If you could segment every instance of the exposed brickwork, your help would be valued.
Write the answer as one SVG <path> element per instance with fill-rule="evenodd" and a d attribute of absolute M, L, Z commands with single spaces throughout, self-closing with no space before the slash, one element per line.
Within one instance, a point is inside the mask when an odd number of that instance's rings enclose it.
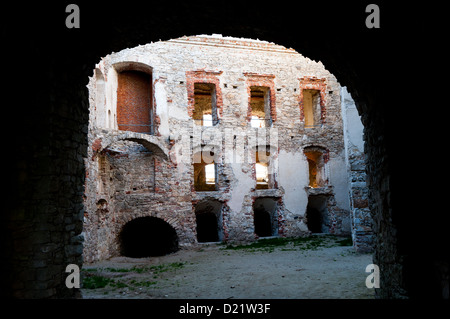
<path fill-rule="evenodd" d="M 91 146 L 93 151 L 93 157 L 92 155 L 91 160 L 94 160 L 95 156 L 102 148 L 102 140 L 101 138 L 97 138 L 92 144 Z"/>
<path fill-rule="evenodd" d="M 152 86 L 150 75 L 142 72 L 132 71 L 121 71 L 118 76 L 117 105 L 117 121 L 119 130 L 131 131 L 145 133 L 151 132 L 152 92 L 151 88 Z"/>
<path fill-rule="evenodd" d="M 316 147 L 323 149 L 324 173 L 330 187 L 324 190 L 329 198 L 328 206 L 329 232 L 344 235 L 351 234 L 347 180 L 334 173 L 345 169 L 343 134 L 340 106 L 339 83 L 322 65 L 309 60 L 294 51 L 277 45 L 255 40 L 227 38 L 220 41 L 215 37 L 200 36 L 181 38 L 121 51 L 107 56 L 98 64 L 98 68 L 108 75 L 108 68 L 131 64 L 124 61 L 155 61 L 150 65 L 139 64 L 139 70 L 153 69 L 153 105 L 159 134 L 147 135 L 126 131 L 119 125 L 119 131 L 95 126 L 97 113 L 91 112 L 89 136 L 93 144 L 89 156 L 97 160 L 88 162 L 89 179 L 86 185 L 86 208 L 88 212 L 85 224 L 87 239 L 84 252 L 85 260 L 89 262 L 120 254 L 118 235 L 126 223 L 135 218 L 149 216 L 163 219 L 175 229 L 181 247 L 197 244 L 196 207 L 207 204 L 218 208 L 219 239 L 230 242 L 247 242 L 256 240 L 254 206 L 256 202 L 270 211 L 272 234 L 279 236 L 304 236 L 309 234 L 305 216 L 309 194 L 308 163 L 304 152 L 305 148 Z M 329 119 L 323 126 L 306 129 L 301 122 L 299 104 L 302 89 L 316 89 L 320 91 L 323 118 L 326 106 Z M 194 183 L 196 166 L 192 156 L 202 150 L 203 145 L 214 146 L 215 186 L 195 190 Z M 273 133 L 250 125 L 252 87 L 262 88 L 255 91 L 261 109 L 261 96 L 268 100 L 270 116 Z M 256 179 L 256 148 L 270 146 L 270 158 L 268 168 L 268 189 L 258 189 Z M 98 201 L 105 201 L 116 223 L 103 227 L 108 233 L 100 236 L 97 230 L 99 219 L 95 216 L 106 211 L 98 209 Z M 204 126 L 197 122 L 201 117 L 193 114 L 205 110 L 214 100 L 219 121 L 212 126 Z M 194 84 L 214 84 L 215 97 L 209 97 L 211 86 Z M 114 87 L 114 78 L 109 77 L 104 85 Z M 92 95 L 91 104 L 93 111 L 98 100 Z M 89 88 L 93 91 L 96 78 L 92 78 Z M 189 150 L 183 149 L 187 140 Z M 326 93 L 326 88 L 336 93 Z"/>
<path fill-rule="evenodd" d="M 276 100 L 275 87 L 274 80 L 275 76 L 271 74 L 264 74 L 248 73 L 248 72 L 243 74 L 246 78 L 247 90 L 249 102 L 247 120 L 250 121 L 251 115 L 251 108 L 250 101 L 251 93 L 250 95 L 251 86 L 256 86 L 265 87 L 269 88 L 270 104 L 270 117 L 273 123 L 277 120 L 276 107 Z"/>
<path fill-rule="evenodd" d="M 325 125 L 326 115 L 326 90 L 327 88 L 326 79 L 322 78 L 312 77 L 304 77 L 300 78 L 299 77 L 300 85 L 299 105 L 300 109 L 300 120 L 303 121 L 305 117 L 303 107 L 303 90 L 305 89 L 312 90 L 316 90 L 320 91 L 320 95 L 321 117 L 321 123 Z"/>
<path fill-rule="evenodd" d="M 194 71 L 186 71 L 186 83 L 188 98 L 188 115 L 192 117 L 193 114 L 195 101 L 194 96 L 194 83 L 210 83 L 215 85 L 216 97 L 216 107 L 219 120 L 223 114 L 223 101 L 222 94 L 219 77 L 222 73 L 222 71 L 213 71 L 198 70 Z"/>

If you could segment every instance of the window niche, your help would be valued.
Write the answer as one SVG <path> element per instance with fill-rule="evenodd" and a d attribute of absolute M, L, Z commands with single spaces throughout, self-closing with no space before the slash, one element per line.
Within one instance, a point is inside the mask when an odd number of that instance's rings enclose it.
<path fill-rule="evenodd" d="M 118 129 L 121 130 L 143 133 L 154 134 L 153 121 L 152 92 L 152 77 L 151 73 L 131 69 L 131 70 L 126 69 L 118 72 L 117 103 L 117 119 Z"/>
<path fill-rule="evenodd" d="M 326 164 L 328 160 L 328 151 L 319 147 L 308 147 L 304 149 L 304 153 L 307 159 L 308 164 L 309 178 L 309 187 L 314 188 L 325 187 L 328 183 L 328 179 L 326 175 Z"/>
<path fill-rule="evenodd" d="M 223 104 L 220 80 L 221 71 L 213 71 L 198 70 L 194 71 L 186 71 L 186 84 L 188 103 L 187 108 L 189 116 L 193 118 L 195 124 L 201 126 L 214 126 L 218 124 L 223 112 Z"/>
<path fill-rule="evenodd" d="M 321 127 L 326 121 L 326 92 L 327 86 L 325 78 L 311 77 L 307 76 L 299 79 L 300 83 L 300 99 L 299 103 L 300 107 L 300 120 L 304 122 L 305 128 Z"/>
<path fill-rule="evenodd" d="M 276 120 L 276 94 L 274 82 L 275 75 L 271 74 L 261 74 L 245 72 L 243 73 L 246 78 L 247 91 L 248 97 L 248 103 L 247 120 L 250 124 L 251 127 L 271 127 Z"/>
<path fill-rule="evenodd" d="M 264 127 L 270 127 L 272 123 L 271 116 L 270 93 L 270 88 L 266 87 L 256 86 L 250 86 L 250 121 L 251 127 L 261 128 Z"/>
<path fill-rule="evenodd" d="M 196 124 L 202 126 L 215 126 L 218 122 L 217 110 L 216 89 L 215 84 L 211 83 L 194 83 L 194 103 L 193 118 Z"/>
<path fill-rule="evenodd" d="M 321 125 L 321 110 L 320 95 L 320 91 L 316 90 L 304 89 L 303 92 L 303 106 L 305 121 L 305 128 L 309 128 Z"/>
<path fill-rule="evenodd" d="M 265 146 L 260 146 L 256 148 L 255 157 L 255 169 L 256 185 L 256 189 L 272 189 L 276 188 L 276 184 L 274 180 L 273 167 L 273 154 L 271 154 L 270 146 L 264 147 Z"/>
<path fill-rule="evenodd" d="M 200 151 L 194 154 L 193 162 L 194 176 L 194 187 L 195 191 L 217 191 L 217 163 L 216 165 L 213 151 Z"/>

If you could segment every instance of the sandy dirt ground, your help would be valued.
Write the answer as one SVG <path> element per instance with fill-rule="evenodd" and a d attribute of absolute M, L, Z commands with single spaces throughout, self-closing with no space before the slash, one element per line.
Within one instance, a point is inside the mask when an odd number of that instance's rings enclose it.
<path fill-rule="evenodd" d="M 84 266 L 82 272 L 82 298 L 140 298 L 153 299 L 157 298 L 174 299 L 182 298 L 229 299 L 236 298 L 263 299 L 267 298 L 274 299 L 368 299 L 374 297 L 374 291 L 365 287 L 365 280 L 368 275 L 365 271 L 366 266 L 372 263 L 372 256 L 368 254 L 357 254 L 351 246 L 327 245 L 313 249 L 308 249 L 291 245 L 282 246 L 269 249 L 249 249 L 231 250 L 222 245 L 204 244 L 196 248 L 184 249 L 166 256 L 146 258 L 134 258 L 120 257 Z M 98 289 L 91 284 L 97 280 L 109 283 Z"/>

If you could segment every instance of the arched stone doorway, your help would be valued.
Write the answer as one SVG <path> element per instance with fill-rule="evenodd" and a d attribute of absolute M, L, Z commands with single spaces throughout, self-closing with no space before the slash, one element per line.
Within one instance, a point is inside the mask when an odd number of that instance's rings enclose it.
<path fill-rule="evenodd" d="M 155 217 L 140 217 L 130 221 L 124 225 L 119 235 L 120 247 L 120 253 L 124 256 L 137 258 L 155 256 L 161 256 L 178 251 L 178 238 L 175 229 L 162 219 Z"/>
<path fill-rule="evenodd" d="M 222 203 L 216 200 L 205 200 L 195 205 L 195 211 L 197 231 L 197 242 L 217 242 L 223 240 L 223 233 L 222 210 Z"/>
<path fill-rule="evenodd" d="M 324 195 L 311 195 L 308 199 L 308 204 L 306 212 L 306 217 L 308 229 L 313 233 L 328 233 L 329 229 L 329 222 L 327 204 L 328 198 Z"/>
<path fill-rule="evenodd" d="M 253 205 L 254 220 L 255 234 L 259 237 L 265 237 L 274 236 L 278 235 L 278 213 L 277 209 L 278 205 L 278 199 L 269 197 L 262 197 L 256 199 Z"/>

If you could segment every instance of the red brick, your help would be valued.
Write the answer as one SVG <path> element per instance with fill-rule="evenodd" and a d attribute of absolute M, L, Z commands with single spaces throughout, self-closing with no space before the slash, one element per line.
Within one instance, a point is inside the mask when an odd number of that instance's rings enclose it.
<path fill-rule="evenodd" d="M 143 72 L 133 71 L 126 71 L 119 73 L 118 79 L 117 100 L 117 121 L 119 129 L 122 130 L 137 132 L 151 132 L 149 125 L 151 124 L 150 112 L 152 111 L 152 89 L 151 76 Z"/>
<path fill-rule="evenodd" d="M 319 79 L 316 77 L 310 77 L 306 76 L 299 79 L 300 81 L 300 93 L 299 97 L 300 117 L 300 121 L 304 121 L 303 98 L 303 89 L 320 90 L 321 119 L 322 123 L 325 123 L 326 115 L 326 79 L 324 78 Z"/>

